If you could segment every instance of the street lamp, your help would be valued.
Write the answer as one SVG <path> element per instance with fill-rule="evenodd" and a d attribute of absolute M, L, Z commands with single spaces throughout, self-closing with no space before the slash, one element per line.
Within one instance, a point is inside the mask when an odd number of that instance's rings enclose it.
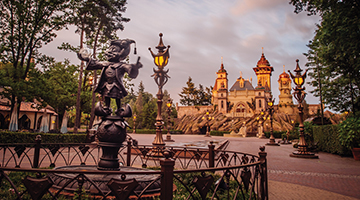
<path fill-rule="evenodd" d="M 168 142 L 173 142 L 175 141 L 171 139 L 170 130 L 170 117 L 171 111 L 172 101 L 169 97 L 167 104 L 166 103 L 167 109 L 168 118 L 167 129 L 168 129 L 166 139 L 165 141 Z"/>
<path fill-rule="evenodd" d="M 264 122 L 266 118 L 264 115 L 264 113 L 262 110 L 260 113 L 260 118 L 259 116 L 256 118 L 258 122 L 258 130 L 261 130 L 257 132 L 260 132 L 259 137 L 259 139 L 266 139 L 266 137 L 263 130 L 263 122 Z M 264 121 L 262 121 L 263 119 Z"/>
<path fill-rule="evenodd" d="M 136 131 L 136 116 L 137 118 L 136 114 L 134 114 L 133 119 L 133 125 L 134 123 L 133 128 L 133 132 L 135 135 Z"/>
<path fill-rule="evenodd" d="M 203 120 L 206 119 L 206 125 L 205 123 L 206 127 L 206 133 L 205 137 L 211 137 L 210 134 L 209 121 L 215 118 L 213 117 L 211 117 L 209 111 L 206 111 L 206 117 L 202 117 Z"/>
<path fill-rule="evenodd" d="M 273 108 L 275 98 L 271 98 L 273 97 L 271 95 L 270 98 L 266 100 L 268 101 L 267 102 L 268 108 L 267 107 L 270 117 L 269 115 L 270 119 L 270 140 L 267 144 L 266 142 L 266 145 L 276 146 L 279 146 L 279 144 L 275 142 L 275 139 L 273 135 L 273 120 L 274 106 Z"/>
<path fill-rule="evenodd" d="M 149 50 L 154 59 L 154 62 L 158 69 L 153 68 L 154 74 L 150 77 L 154 77 L 154 79 L 157 85 L 158 85 L 157 102 L 158 109 L 157 114 L 156 121 L 155 126 L 156 124 L 156 135 L 154 140 L 152 144 L 157 147 L 162 148 L 165 144 L 162 137 L 162 131 L 163 119 L 161 115 L 161 111 L 163 96 L 164 96 L 162 90 L 163 86 L 167 83 L 169 77 L 167 74 L 169 70 L 163 70 L 166 65 L 168 64 L 169 54 L 169 50 L 170 46 L 165 47 L 163 43 L 162 38 L 163 34 L 161 33 L 159 34 L 160 38 L 159 44 L 154 48 L 158 49 L 158 53 L 156 54 L 153 53 L 150 47 L 149 46 Z"/>
<path fill-rule="evenodd" d="M 303 85 L 305 81 L 306 75 L 308 69 L 306 69 L 304 73 L 301 75 L 302 70 L 299 66 L 299 60 L 297 59 L 296 61 L 297 63 L 295 71 L 295 77 L 288 69 L 288 71 L 296 86 L 294 89 L 294 97 L 298 102 L 299 117 L 300 119 L 299 125 L 300 139 L 299 137 L 298 151 L 294 152 L 290 155 L 291 157 L 306 158 L 319 158 L 315 154 L 308 151 L 308 147 L 305 140 L 304 131 L 304 127 L 303 120 L 304 122 L 303 115 L 303 104 L 302 106 L 303 100 L 304 100 L 306 95 L 305 88 Z"/>

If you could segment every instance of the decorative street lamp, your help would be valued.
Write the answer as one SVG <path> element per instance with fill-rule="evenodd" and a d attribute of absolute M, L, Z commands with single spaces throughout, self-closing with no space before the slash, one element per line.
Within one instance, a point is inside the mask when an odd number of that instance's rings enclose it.
<path fill-rule="evenodd" d="M 172 101 L 169 97 L 167 104 L 166 103 L 167 109 L 168 118 L 167 129 L 168 129 L 166 139 L 165 141 L 168 142 L 173 142 L 175 141 L 171 139 L 170 130 L 171 126 L 170 125 L 170 117 L 171 111 Z"/>
<path fill-rule="evenodd" d="M 210 129 L 209 125 L 209 121 L 215 118 L 213 117 L 211 117 L 209 112 L 207 109 L 206 113 L 206 117 L 202 117 L 203 120 L 206 119 L 206 125 L 205 123 L 206 127 L 206 133 L 205 137 L 211 137 L 210 134 L 210 130 L 208 129 Z"/>
<path fill-rule="evenodd" d="M 279 146 L 279 144 L 275 142 L 275 139 L 273 135 L 273 120 L 274 106 L 273 108 L 275 98 L 271 98 L 273 97 L 271 95 L 269 99 L 267 99 L 268 110 L 270 117 L 269 115 L 270 119 L 270 141 L 265 145 Z"/>
<path fill-rule="evenodd" d="M 136 114 L 134 114 L 133 119 L 133 125 L 134 123 L 133 128 L 133 132 L 135 135 L 136 131 L 136 116 L 137 118 Z"/>
<path fill-rule="evenodd" d="M 303 104 L 302 106 L 303 100 L 304 100 L 306 95 L 305 88 L 303 85 L 305 81 L 306 75 L 308 69 L 306 69 L 304 73 L 301 75 L 302 69 L 300 69 L 299 64 L 299 60 L 297 59 L 296 61 L 297 63 L 295 71 L 295 77 L 288 69 L 288 71 L 296 86 L 294 89 L 295 90 L 293 94 L 295 99 L 298 101 L 298 106 L 300 122 L 299 123 L 299 129 L 300 135 L 298 147 L 298 151 L 294 152 L 290 155 L 291 157 L 306 158 L 319 158 L 315 154 L 308 151 L 308 147 L 305 140 L 304 131 L 304 127 L 303 120 L 304 122 L 303 115 Z"/>
<path fill-rule="evenodd" d="M 258 122 L 258 129 L 262 130 L 260 132 L 259 139 L 266 139 L 266 137 L 263 130 L 263 122 L 264 122 L 266 118 L 264 115 L 264 113 L 262 110 L 260 113 L 260 118 L 259 116 L 256 118 Z M 263 119 L 264 121 L 262 121 Z"/>
<path fill-rule="evenodd" d="M 161 113 L 161 109 L 163 101 L 163 95 L 164 97 L 162 90 L 163 86 L 167 83 L 169 77 L 167 74 L 169 70 L 163 70 L 166 65 L 168 64 L 169 54 L 169 50 L 170 46 L 165 47 L 163 43 L 162 38 L 163 34 L 161 33 L 159 34 L 160 38 L 159 44 L 154 48 L 158 49 L 158 53 L 156 54 L 153 53 L 150 47 L 149 46 L 149 50 L 154 59 L 154 62 L 158 69 L 153 68 L 154 74 L 150 77 L 154 77 L 154 79 L 157 85 L 158 85 L 157 102 L 158 109 L 157 114 L 156 121 L 155 126 L 156 124 L 156 135 L 154 140 L 152 144 L 157 147 L 162 148 L 165 144 L 163 140 L 162 133 L 163 117 L 162 119 Z"/>

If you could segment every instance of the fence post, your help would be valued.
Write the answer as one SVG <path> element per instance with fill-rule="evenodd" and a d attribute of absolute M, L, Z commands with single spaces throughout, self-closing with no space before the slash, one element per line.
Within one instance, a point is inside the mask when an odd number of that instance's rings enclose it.
<path fill-rule="evenodd" d="M 267 200 L 268 198 L 268 185 L 267 168 L 267 160 L 266 158 L 267 154 L 265 151 L 265 146 L 260 146 L 260 152 L 258 153 L 260 158 L 259 157 L 259 161 L 263 161 L 260 168 L 260 185 L 261 199 L 263 200 Z"/>
<path fill-rule="evenodd" d="M 175 161 L 170 158 L 170 153 L 166 151 L 162 154 L 164 154 L 165 158 L 160 160 L 161 170 L 161 190 L 160 199 L 163 200 L 169 200 L 173 199 L 173 173 Z"/>
<path fill-rule="evenodd" d="M 214 162 L 215 156 L 214 151 L 215 145 L 213 145 L 213 141 L 210 141 L 210 144 L 208 145 L 209 149 L 209 168 L 213 168 L 214 166 Z"/>
<path fill-rule="evenodd" d="M 35 141 L 36 143 L 34 151 L 33 167 L 34 168 L 38 168 L 39 166 L 40 149 L 41 147 L 41 135 L 37 135 Z"/>
<path fill-rule="evenodd" d="M 131 140 L 127 140 L 127 158 L 126 165 L 129 166 L 130 166 L 131 160 L 131 146 L 132 146 L 131 142 L 132 144 Z"/>

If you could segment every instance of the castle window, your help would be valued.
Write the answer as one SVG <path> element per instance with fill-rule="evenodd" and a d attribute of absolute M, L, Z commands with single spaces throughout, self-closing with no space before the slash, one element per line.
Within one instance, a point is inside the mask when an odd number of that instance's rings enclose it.
<path fill-rule="evenodd" d="M 245 106 L 243 104 L 239 104 L 236 109 L 236 112 L 240 113 L 244 113 L 245 111 Z"/>
<path fill-rule="evenodd" d="M 263 107 L 262 106 L 261 100 L 259 100 L 259 108 Z"/>
<path fill-rule="evenodd" d="M 224 108 L 224 104 L 222 100 L 221 102 L 221 108 L 223 109 Z"/>
<path fill-rule="evenodd" d="M 223 94 L 221 92 L 221 97 L 223 97 Z"/>
<path fill-rule="evenodd" d="M 258 95 L 261 96 L 261 92 L 260 91 Z"/>

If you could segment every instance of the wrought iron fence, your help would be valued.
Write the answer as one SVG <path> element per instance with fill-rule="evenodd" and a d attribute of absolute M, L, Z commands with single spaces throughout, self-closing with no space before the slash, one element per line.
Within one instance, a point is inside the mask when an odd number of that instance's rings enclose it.
<path fill-rule="evenodd" d="M 136 141 L 129 138 L 124 146 L 119 149 L 118 156 L 121 167 L 119 171 L 111 171 L 97 170 L 96 166 L 101 154 L 101 148 L 95 144 L 42 144 L 39 135 L 33 144 L 0 144 L 1 161 L 0 172 L 0 186 L 4 190 L 6 186 L 11 199 L 26 199 L 30 197 L 36 199 L 84 198 L 97 199 L 154 199 L 158 198 L 166 200 L 171 199 L 268 199 L 266 154 L 265 147 L 261 147 L 258 156 L 240 152 L 221 150 L 214 150 L 214 146 L 211 142 L 207 149 L 176 147 L 165 147 L 157 148 L 153 146 L 137 145 Z M 21 183 L 16 183 L 12 175 L 18 172 L 31 174 L 21 178 Z M 143 181 L 138 181 L 144 176 L 150 177 Z M 161 152 L 155 156 L 154 152 Z M 102 178 L 111 176 L 111 179 Z M 65 171 L 64 166 L 68 166 Z"/>

